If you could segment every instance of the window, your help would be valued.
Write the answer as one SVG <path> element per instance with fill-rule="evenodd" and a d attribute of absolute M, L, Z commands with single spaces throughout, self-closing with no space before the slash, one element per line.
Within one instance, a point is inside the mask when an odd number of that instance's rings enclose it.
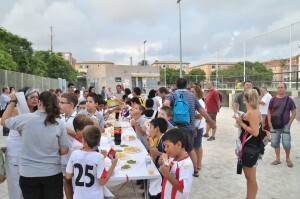
<path fill-rule="evenodd" d="M 79 68 L 83 68 L 83 66 L 81 65 L 79 65 Z"/>
<path fill-rule="evenodd" d="M 89 68 L 89 65 L 86 65 L 86 68 Z"/>
<path fill-rule="evenodd" d="M 215 65 L 212 65 L 211 68 L 214 69 L 216 68 Z"/>

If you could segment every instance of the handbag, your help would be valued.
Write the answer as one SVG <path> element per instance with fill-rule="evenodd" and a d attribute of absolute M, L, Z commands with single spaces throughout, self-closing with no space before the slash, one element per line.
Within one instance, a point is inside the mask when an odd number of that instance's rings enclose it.
<path fill-rule="evenodd" d="M 246 144 L 247 141 L 251 138 L 252 138 L 252 135 L 250 135 L 246 140 L 248 133 L 245 131 L 242 138 L 242 150 L 240 155 L 241 161 L 243 166 L 250 167 L 250 168 L 254 166 L 256 164 L 259 157 L 260 150 L 259 147 L 251 143 Z"/>
<path fill-rule="evenodd" d="M 271 114 L 271 119 L 272 127 L 275 129 L 280 129 L 284 128 L 284 119 L 283 117 L 286 106 L 289 99 L 289 97 L 288 97 L 285 104 L 283 111 L 280 115 L 272 116 Z M 274 103 L 276 99 L 276 97 L 275 95 L 272 105 L 272 109 L 271 107 L 272 112 L 274 112 L 273 107 L 274 109 Z"/>

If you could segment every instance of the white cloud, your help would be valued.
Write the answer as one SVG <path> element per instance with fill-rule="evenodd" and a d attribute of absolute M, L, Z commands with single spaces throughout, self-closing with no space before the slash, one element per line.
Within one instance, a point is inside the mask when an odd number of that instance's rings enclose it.
<path fill-rule="evenodd" d="M 50 49 L 50 26 L 53 26 L 54 34 L 54 51 L 71 51 L 78 61 L 97 60 L 105 60 L 114 62 L 118 64 L 128 64 L 131 56 L 135 64 L 143 58 L 143 41 L 147 40 L 146 47 L 146 58 L 150 63 L 156 60 L 179 60 L 179 40 L 178 5 L 175 0 L 111 0 L 107 1 L 89 0 L 67 0 L 14 0 L 10 1 L 2 1 L 0 7 L 0 24 L 9 31 L 27 38 L 34 43 L 34 49 Z M 183 61 L 187 61 L 194 65 L 216 60 L 216 49 L 235 43 L 290 24 L 300 20 L 300 15 L 298 11 L 300 0 L 291 0 L 287 3 L 279 0 L 256 0 L 249 2 L 237 0 L 222 1 L 218 0 L 181 0 Z M 287 29 L 259 38 L 248 41 L 246 49 L 247 58 L 253 60 L 264 60 L 289 56 L 289 33 Z M 243 46 L 239 44 L 219 51 L 219 60 L 243 60 Z M 300 24 L 293 27 L 293 54 L 297 54 L 300 37 Z"/>

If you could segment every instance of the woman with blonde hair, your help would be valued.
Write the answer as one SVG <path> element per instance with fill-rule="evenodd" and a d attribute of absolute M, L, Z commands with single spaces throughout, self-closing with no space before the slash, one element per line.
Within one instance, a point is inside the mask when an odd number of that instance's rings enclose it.
<path fill-rule="evenodd" d="M 197 111 L 195 111 L 195 122 L 194 126 L 196 127 L 197 131 L 197 135 L 198 136 L 194 137 L 194 150 L 197 156 L 197 168 L 199 171 L 202 167 L 202 158 L 203 154 L 202 143 L 202 137 L 204 128 L 205 120 L 201 114 Z M 205 104 L 202 98 L 203 98 L 203 92 L 201 88 L 201 85 L 195 85 L 197 86 L 192 86 L 190 89 L 191 92 L 195 94 L 200 103 L 201 107 L 205 109 Z M 199 175 L 197 172 L 193 174 L 195 175 Z"/>
<path fill-rule="evenodd" d="M 256 198 L 258 187 L 256 179 L 256 167 L 260 149 L 262 141 L 259 135 L 260 131 L 260 126 L 262 119 L 258 106 L 259 106 L 259 95 L 255 89 L 250 89 L 245 92 L 243 101 L 246 105 L 247 111 L 242 117 L 235 115 L 234 118 L 236 120 L 236 124 L 241 127 L 241 131 L 240 138 L 242 145 L 242 150 L 241 148 L 242 153 L 237 152 L 242 164 L 240 164 L 240 168 L 242 168 L 244 172 L 247 183 L 247 199 L 252 199 Z"/>

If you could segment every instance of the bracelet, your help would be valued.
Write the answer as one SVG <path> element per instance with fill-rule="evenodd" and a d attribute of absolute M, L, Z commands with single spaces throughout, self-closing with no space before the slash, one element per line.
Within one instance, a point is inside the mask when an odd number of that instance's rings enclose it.
<path fill-rule="evenodd" d="M 16 98 L 15 100 L 11 100 L 10 99 L 9 104 L 12 102 L 14 102 L 16 106 L 18 102 L 18 100 Z"/>

